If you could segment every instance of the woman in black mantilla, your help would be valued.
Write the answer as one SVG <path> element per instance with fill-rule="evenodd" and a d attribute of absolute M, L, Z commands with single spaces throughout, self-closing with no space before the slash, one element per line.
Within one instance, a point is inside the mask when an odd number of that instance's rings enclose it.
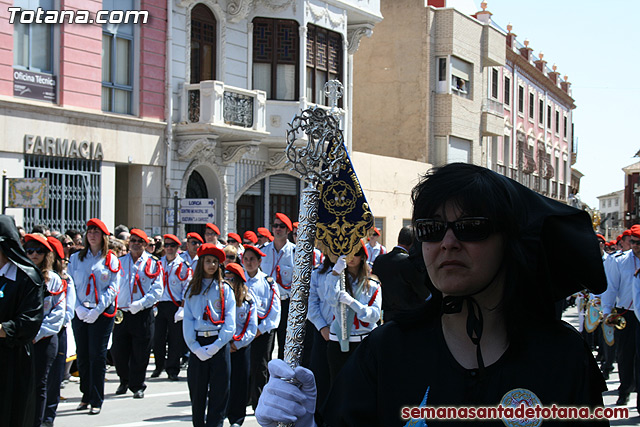
<path fill-rule="evenodd" d="M 554 318 L 554 301 L 583 288 L 602 293 L 606 284 L 597 242 L 588 214 L 539 195 L 511 180 L 482 167 L 457 162 L 432 171 L 413 189 L 413 220 L 417 237 L 422 243 L 423 256 L 428 274 L 427 285 L 434 295 L 420 311 L 379 327 L 360 346 L 341 372 L 325 404 L 318 403 L 323 422 L 331 426 L 354 426 L 455 425 L 457 422 L 401 418 L 403 407 L 477 406 L 513 406 L 522 401 L 534 406 L 603 406 L 601 393 L 606 390 L 606 385 L 589 350 L 577 332 L 568 325 Z M 255 412 L 261 425 L 271 425 L 272 421 L 309 420 L 311 390 L 304 385 L 305 374 L 300 369 L 279 372 L 263 393 L 265 406 Z M 282 405 L 271 405 L 268 396 L 288 396 L 291 404 L 286 411 Z M 303 383 L 302 391 L 277 378 L 294 376 Z M 578 425 L 608 425 L 608 421 L 600 422 L 587 421 Z M 503 425 L 502 420 L 494 420 L 481 425 Z M 544 421 L 545 426 L 553 425 L 554 421 Z M 506 425 L 521 425 L 510 421 Z"/>
<path fill-rule="evenodd" d="M 35 409 L 35 388 L 33 350 L 33 340 L 38 332 L 43 319 L 43 276 L 26 255 L 19 242 L 20 238 L 13 219 L 5 215 L 0 215 L 0 426 L 32 426 Z"/>

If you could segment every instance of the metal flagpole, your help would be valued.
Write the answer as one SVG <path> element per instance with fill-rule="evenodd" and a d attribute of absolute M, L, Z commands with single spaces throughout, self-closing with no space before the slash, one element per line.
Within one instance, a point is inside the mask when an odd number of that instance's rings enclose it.
<path fill-rule="evenodd" d="M 325 84 L 325 93 L 329 98 L 329 104 L 331 108 L 328 112 L 317 107 L 304 110 L 298 115 L 294 117 L 287 132 L 287 147 L 286 152 L 288 161 L 306 183 L 301 195 L 298 231 L 298 238 L 295 252 L 292 288 L 284 353 L 284 361 L 294 369 L 299 366 L 302 356 L 308 305 L 308 301 L 313 255 L 318 219 L 318 208 L 320 193 L 318 186 L 331 180 L 338 172 L 347 155 L 337 115 L 337 104 L 344 91 L 343 85 L 338 80 L 331 80 Z M 306 141 L 297 138 L 302 132 L 306 135 Z M 327 153 L 327 147 L 333 142 L 331 152 Z"/>

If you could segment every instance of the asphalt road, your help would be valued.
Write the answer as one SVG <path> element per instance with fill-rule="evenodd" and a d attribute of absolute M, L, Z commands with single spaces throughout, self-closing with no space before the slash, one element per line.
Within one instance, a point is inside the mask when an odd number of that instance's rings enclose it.
<path fill-rule="evenodd" d="M 182 370 L 179 382 L 168 382 L 166 374 L 156 379 L 149 378 L 153 367 L 153 361 L 151 361 L 147 376 L 147 388 L 144 399 L 133 399 L 131 393 L 120 396 L 114 395 L 119 381 L 113 367 L 108 367 L 105 389 L 105 400 L 101 414 L 94 416 L 87 415 L 87 411 L 77 412 L 75 409 L 80 400 L 79 383 L 77 378 L 73 378 L 60 393 L 66 398 L 59 406 L 58 415 L 55 421 L 55 427 L 138 427 L 161 426 L 184 426 L 191 425 L 190 404 L 186 378 L 186 370 Z M 628 404 L 630 419 L 610 421 L 612 426 L 640 426 L 640 417 L 635 409 L 636 393 L 632 393 Z M 617 396 L 616 390 L 619 384 L 617 370 L 615 370 L 607 381 L 608 391 L 603 395 L 606 407 L 614 407 Z M 569 308 L 565 314 L 565 320 L 575 325 L 577 321 L 577 313 L 575 308 Z M 253 427 L 258 425 L 249 406 L 244 426 Z M 225 426 L 230 425 L 226 421 Z"/>

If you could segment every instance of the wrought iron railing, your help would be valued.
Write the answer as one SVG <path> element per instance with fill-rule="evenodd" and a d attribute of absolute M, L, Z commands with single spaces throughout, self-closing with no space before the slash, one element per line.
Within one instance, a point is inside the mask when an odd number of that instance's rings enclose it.
<path fill-rule="evenodd" d="M 223 115 L 224 121 L 227 124 L 249 128 L 253 126 L 253 121 L 254 99 L 253 97 L 230 91 L 225 91 L 224 96 L 223 107 L 224 111 Z"/>

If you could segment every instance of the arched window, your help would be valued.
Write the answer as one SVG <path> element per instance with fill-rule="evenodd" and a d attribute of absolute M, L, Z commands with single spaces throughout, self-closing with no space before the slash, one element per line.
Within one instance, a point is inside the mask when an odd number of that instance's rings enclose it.
<path fill-rule="evenodd" d="M 191 13 L 191 83 L 198 83 L 205 80 L 215 80 L 216 76 L 215 68 L 216 60 L 216 21 L 214 15 L 208 7 L 202 4 L 198 4 L 193 9 Z"/>

